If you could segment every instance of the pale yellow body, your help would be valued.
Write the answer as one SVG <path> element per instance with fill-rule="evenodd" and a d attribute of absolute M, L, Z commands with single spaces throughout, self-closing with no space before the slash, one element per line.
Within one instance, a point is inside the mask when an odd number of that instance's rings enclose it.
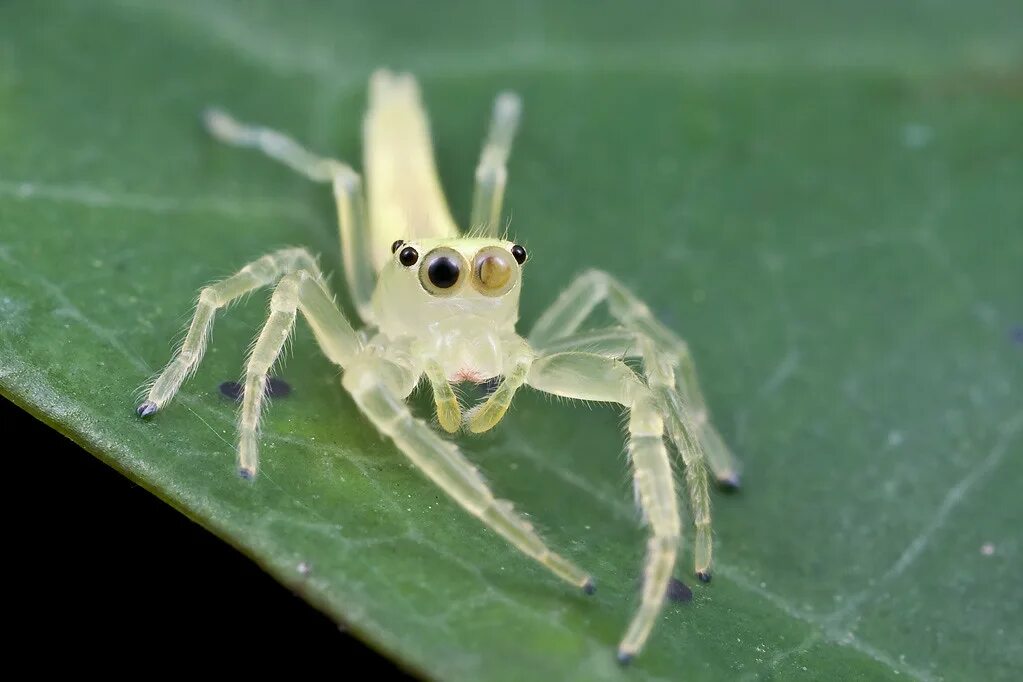
<path fill-rule="evenodd" d="M 639 505 L 651 532 L 640 606 L 618 648 L 619 661 L 628 662 L 645 643 L 661 610 L 683 533 L 666 435 L 681 456 L 695 529 L 694 551 L 697 576 L 708 581 L 711 556 L 709 497 L 705 463 L 723 485 L 738 485 L 738 464 L 711 424 L 686 344 L 654 318 L 649 309 L 615 279 L 599 271 L 587 271 L 573 282 L 535 324 L 527 339 L 516 332 L 525 249 L 498 235 L 509 152 L 522 105 L 511 92 L 498 96 L 489 135 L 477 168 L 470 237 L 461 236 L 448 210 L 435 167 L 427 119 L 414 78 L 379 70 L 371 79 L 369 109 L 364 123 L 366 186 L 365 198 L 360 176 L 344 163 L 314 155 L 279 132 L 241 124 L 219 110 L 206 113 L 210 133 L 229 144 L 254 147 L 312 179 L 332 184 L 336 199 L 344 265 L 351 295 L 366 328 L 358 334 L 337 308 L 313 256 L 301 248 L 267 254 L 229 278 L 203 289 L 186 339 L 164 371 L 155 379 L 138 411 L 145 418 L 166 405 L 201 359 L 214 312 L 257 287 L 274 286 L 269 316 L 248 358 L 238 448 L 239 471 L 246 479 L 255 477 L 258 463 L 258 424 L 266 378 L 301 311 L 326 356 L 344 370 L 342 383 L 362 412 L 412 463 L 470 513 L 560 577 L 591 593 L 594 578 L 551 550 L 510 503 L 496 498 L 475 468 L 454 445 L 411 414 L 403 401 L 424 377 L 433 390 L 439 423 L 446 431 L 487 431 L 500 421 L 522 385 L 568 398 L 616 403 L 630 411 L 628 451 Z M 451 386 L 464 381 L 479 383 L 500 378 L 498 386 L 483 402 L 464 412 Z M 588 331 L 579 330 L 596 306 L 605 301 L 618 326 Z M 628 356 L 643 359 L 642 376 L 621 361 Z"/>

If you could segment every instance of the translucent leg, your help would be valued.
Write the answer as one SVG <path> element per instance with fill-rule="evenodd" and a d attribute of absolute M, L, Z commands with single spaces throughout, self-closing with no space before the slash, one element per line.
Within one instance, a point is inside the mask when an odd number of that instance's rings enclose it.
<path fill-rule="evenodd" d="M 329 359 L 341 366 L 349 364 L 362 347 L 357 335 L 334 304 L 318 279 L 304 270 L 284 276 L 277 286 L 271 299 L 269 316 L 251 351 L 247 363 L 239 430 L 238 462 L 240 476 L 250 479 L 255 475 L 258 465 L 258 426 L 267 374 L 279 355 L 293 327 L 297 309 L 301 310 L 312 328 L 319 344 Z"/>
<path fill-rule="evenodd" d="M 643 647 L 662 608 L 681 541 L 681 529 L 672 469 L 663 440 L 664 424 L 656 398 L 631 369 L 621 362 L 604 356 L 589 353 L 567 352 L 541 357 L 532 365 L 527 382 L 535 388 L 556 395 L 578 399 L 619 403 L 630 410 L 628 449 L 638 501 L 652 533 L 648 543 L 641 603 L 619 646 L 618 655 L 620 661 L 626 663 Z"/>
<path fill-rule="evenodd" d="M 252 479 L 259 464 L 259 421 L 263 400 L 263 390 L 267 375 L 277 358 L 295 324 L 296 311 L 301 310 L 312 328 L 320 347 L 329 359 L 339 365 L 347 365 L 362 347 L 357 334 L 332 301 L 319 281 L 306 271 L 284 275 L 270 299 L 270 313 L 249 356 L 244 383 L 244 397 L 241 402 L 241 416 L 238 428 L 238 471 L 244 479 Z"/>
<path fill-rule="evenodd" d="M 313 274 L 319 280 L 319 269 L 312 255 L 303 249 L 287 249 L 269 254 L 248 264 L 233 276 L 204 288 L 200 292 L 194 315 L 183 343 L 164 370 L 155 380 L 149 390 L 146 399 L 138 408 L 138 415 L 148 417 L 167 404 L 173 397 L 184 381 L 195 369 L 203 356 L 216 311 L 255 289 L 272 284 L 287 273 L 303 270 Z"/>
<path fill-rule="evenodd" d="M 740 481 L 740 465 L 711 422 L 709 413 L 698 379 L 695 366 L 687 344 L 654 317 L 648 307 L 618 281 L 606 273 L 594 270 L 585 273 L 575 280 L 541 316 L 529 334 L 529 343 L 539 352 L 553 352 L 563 350 L 586 350 L 620 356 L 640 356 L 640 338 L 649 338 L 656 352 L 667 357 L 672 365 L 674 379 L 669 383 L 680 391 L 688 408 L 689 417 L 711 469 L 720 485 L 730 489 L 738 488 Z M 605 300 L 609 305 L 610 311 L 623 327 L 579 333 L 579 327 L 598 305 Z"/>
<path fill-rule="evenodd" d="M 473 409 L 467 416 L 470 431 L 474 433 L 482 433 L 494 427 L 504 416 L 512 401 L 517 390 L 525 381 L 534 358 L 534 353 L 523 340 L 516 338 L 509 345 L 509 350 L 505 362 L 507 367 L 502 381 L 494 392 L 481 404 Z"/>
<path fill-rule="evenodd" d="M 550 550 L 525 519 L 515 513 L 510 502 L 495 498 L 478 472 L 453 444 L 444 440 L 424 423 L 413 417 L 393 386 L 380 379 L 394 372 L 392 364 L 378 357 L 363 355 L 346 370 L 342 382 L 357 404 L 379 431 L 390 437 L 409 460 L 465 509 L 477 517 L 522 552 L 533 558 L 563 580 L 578 586 L 589 594 L 595 589 L 592 578 L 570 562 Z"/>
<path fill-rule="evenodd" d="M 205 125 L 213 137 L 233 146 L 255 148 L 314 181 L 332 183 L 339 223 L 342 255 L 348 286 L 360 316 L 367 322 L 371 321 L 370 301 L 376 278 L 376 265 L 373 254 L 365 203 L 360 176 L 348 165 L 336 160 L 314 155 L 284 134 L 267 128 L 239 123 L 227 113 L 217 109 L 209 109 L 204 114 Z"/>
<path fill-rule="evenodd" d="M 706 460 L 698 439 L 693 435 L 699 433 L 690 419 L 685 404 L 674 387 L 674 374 L 671 359 L 661 353 L 656 352 L 651 341 L 641 337 L 640 345 L 644 363 L 644 371 L 648 385 L 665 420 L 668 433 L 684 464 L 686 486 L 695 530 L 694 545 L 694 570 L 701 582 L 709 582 L 711 578 L 710 570 L 712 559 L 711 515 Z"/>
<path fill-rule="evenodd" d="M 520 116 L 522 104 L 519 96 L 511 92 L 503 92 L 496 98 L 488 138 L 483 149 L 475 174 L 476 185 L 471 220 L 471 227 L 482 236 L 494 238 L 499 236 L 502 204 L 507 180 L 507 161 Z"/>

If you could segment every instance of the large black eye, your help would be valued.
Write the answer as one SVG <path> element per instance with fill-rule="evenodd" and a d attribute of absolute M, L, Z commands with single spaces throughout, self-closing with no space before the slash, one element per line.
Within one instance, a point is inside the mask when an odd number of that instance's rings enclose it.
<path fill-rule="evenodd" d="M 435 286 L 442 289 L 448 289 L 458 282 L 460 271 L 459 264 L 452 259 L 445 256 L 441 256 L 432 261 L 428 269 L 428 275 L 431 283 Z"/>
<path fill-rule="evenodd" d="M 392 253 L 396 252 L 398 248 L 402 246 L 405 243 L 404 240 L 399 239 L 392 243 L 391 248 Z"/>
<path fill-rule="evenodd" d="M 515 259 L 520 265 L 524 263 L 527 258 L 527 253 L 523 246 L 518 245 L 514 245 L 511 249 L 511 253 Z"/>
<path fill-rule="evenodd" d="M 464 257 L 457 251 L 448 247 L 438 247 L 428 252 L 424 257 L 423 262 L 419 268 L 419 275 L 420 283 L 427 292 L 435 296 L 452 296 L 461 289 L 469 269 Z"/>
<path fill-rule="evenodd" d="M 405 247 L 399 254 L 399 262 L 404 266 L 409 267 L 413 265 L 418 261 L 419 255 L 417 251 L 412 247 Z"/>

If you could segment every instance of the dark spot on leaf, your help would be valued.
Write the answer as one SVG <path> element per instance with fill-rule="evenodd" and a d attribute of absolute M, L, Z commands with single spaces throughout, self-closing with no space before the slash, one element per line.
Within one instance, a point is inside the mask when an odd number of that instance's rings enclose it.
<path fill-rule="evenodd" d="M 226 381 L 219 385 L 219 389 L 222 395 L 234 400 L 241 400 L 243 392 L 242 386 L 238 382 Z"/>
<path fill-rule="evenodd" d="M 285 397 L 291 394 L 292 390 L 291 386 L 285 381 L 277 377 L 269 377 L 267 383 L 267 394 L 272 397 Z"/>
<path fill-rule="evenodd" d="M 266 382 L 265 395 L 272 398 L 287 397 L 292 391 L 291 386 L 285 381 L 277 377 L 269 377 Z M 222 395 L 236 401 L 240 401 L 244 393 L 243 387 L 240 383 L 231 381 L 225 381 L 219 385 L 219 390 Z"/>
<path fill-rule="evenodd" d="M 1014 343 L 1019 344 L 1023 344 L 1023 325 L 1019 325 L 1012 328 L 1010 332 L 1010 338 Z"/>
<path fill-rule="evenodd" d="M 700 581 L 704 583 L 709 583 L 711 580 L 711 575 L 709 571 L 697 571 L 697 576 Z"/>
<path fill-rule="evenodd" d="M 682 582 L 676 578 L 670 578 L 667 590 L 667 596 L 672 602 L 679 603 L 686 603 L 691 602 L 693 598 L 693 594 L 690 588 Z"/>

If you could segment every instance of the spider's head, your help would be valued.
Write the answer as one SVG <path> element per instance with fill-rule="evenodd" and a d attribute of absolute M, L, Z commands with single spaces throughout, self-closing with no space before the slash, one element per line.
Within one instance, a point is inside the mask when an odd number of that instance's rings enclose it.
<path fill-rule="evenodd" d="M 524 248 L 507 240 L 475 238 L 445 238 L 393 242 L 391 256 L 382 269 L 373 298 L 374 313 L 381 330 L 388 334 L 417 334 L 440 323 L 458 323 L 459 319 L 485 319 L 496 328 L 513 327 L 517 319 L 522 266 L 528 258 Z"/>

